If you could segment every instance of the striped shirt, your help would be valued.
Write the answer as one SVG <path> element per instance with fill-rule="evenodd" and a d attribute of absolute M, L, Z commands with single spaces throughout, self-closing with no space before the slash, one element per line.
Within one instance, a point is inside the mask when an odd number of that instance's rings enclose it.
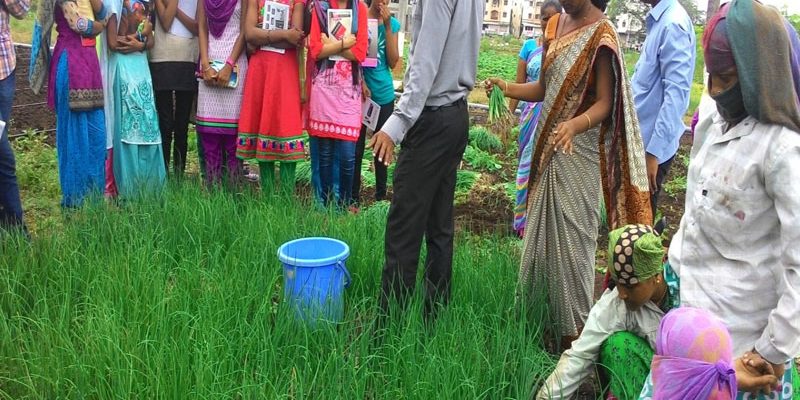
<path fill-rule="evenodd" d="M 779 365 L 800 353 L 800 225 L 800 139 L 800 134 L 780 126 L 763 124 L 749 117 L 725 133 L 717 112 L 699 122 L 687 179 L 686 208 L 679 229 L 671 242 L 669 260 L 680 279 L 682 305 L 709 310 L 723 320 L 729 329 L 733 341 L 735 357 L 753 348 L 768 361 Z"/>
<path fill-rule="evenodd" d="M 0 80 L 6 79 L 16 69 L 16 55 L 11 35 L 10 28 L 9 15 L 13 16 L 18 19 L 22 19 L 27 13 L 31 4 L 30 0 L 0 0 Z"/>

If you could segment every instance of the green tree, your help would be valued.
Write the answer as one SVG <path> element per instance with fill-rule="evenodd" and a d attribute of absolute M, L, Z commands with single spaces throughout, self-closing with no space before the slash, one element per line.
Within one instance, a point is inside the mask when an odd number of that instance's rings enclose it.
<path fill-rule="evenodd" d="M 788 17 L 789 21 L 795 29 L 797 31 L 800 33 L 800 15 L 792 15 Z"/>
<path fill-rule="evenodd" d="M 645 21 L 647 14 L 651 8 L 640 0 L 611 0 L 607 8 L 606 13 L 612 21 L 616 21 L 616 17 L 623 14 L 629 14 L 640 21 L 643 27 L 646 26 Z M 704 17 L 703 12 L 699 10 L 694 0 L 678 0 L 687 12 L 695 25 L 702 24 Z"/>
<path fill-rule="evenodd" d="M 694 0 L 679 0 L 679 2 L 684 8 L 687 12 L 691 19 L 694 25 L 698 25 L 703 23 L 704 19 L 703 13 L 698 8 Z"/>
<path fill-rule="evenodd" d="M 706 14 L 709 18 L 714 15 L 719 8 L 720 6 L 720 0 L 708 0 Z"/>

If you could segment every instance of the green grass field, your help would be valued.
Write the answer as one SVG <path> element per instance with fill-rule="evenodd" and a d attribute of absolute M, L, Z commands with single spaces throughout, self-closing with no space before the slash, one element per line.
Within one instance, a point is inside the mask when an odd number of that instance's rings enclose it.
<path fill-rule="evenodd" d="M 99 399 L 128 398 L 403 399 L 525 398 L 553 367 L 554 360 L 543 351 L 536 324 L 527 323 L 513 314 L 519 240 L 461 235 L 456 243 L 453 301 L 431 330 L 423 326 L 417 304 L 407 318 L 392 323 L 382 344 L 373 344 L 372 328 L 379 286 L 386 207 L 379 204 L 355 216 L 312 212 L 310 205 L 222 193 L 211 194 L 190 185 L 170 188 L 160 200 L 117 207 L 100 204 L 69 216 L 60 228 L 39 233 L 31 244 L 4 242 L 0 246 L 0 368 L 0 398 L 88 398 Z M 277 246 L 293 238 L 321 235 L 342 239 L 350 245 L 352 254 L 347 264 L 354 281 L 346 293 L 346 315 L 341 325 L 312 331 L 295 323 L 281 303 L 281 267 L 276 257 Z"/>
<path fill-rule="evenodd" d="M 32 36 L 35 17 L 34 13 L 28 13 L 25 18 L 20 20 L 15 18 L 10 18 L 10 24 L 13 43 L 25 43 L 30 44 Z"/>

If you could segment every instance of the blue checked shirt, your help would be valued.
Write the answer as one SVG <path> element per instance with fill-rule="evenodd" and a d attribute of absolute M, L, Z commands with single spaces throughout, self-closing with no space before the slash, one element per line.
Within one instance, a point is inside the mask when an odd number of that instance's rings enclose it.
<path fill-rule="evenodd" d="M 667 161 L 676 154 L 681 136 L 686 129 L 683 120 L 683 116 L 688 108 L 696 58 L 696 39 L 691 19 L 677 0 L 662 0 L 648 14 L 646 19 L 647 33 L 641 56 L 637 63 L 632 81 L 634 98 L 646 152 L 656 157 L 659 163 Z"/>

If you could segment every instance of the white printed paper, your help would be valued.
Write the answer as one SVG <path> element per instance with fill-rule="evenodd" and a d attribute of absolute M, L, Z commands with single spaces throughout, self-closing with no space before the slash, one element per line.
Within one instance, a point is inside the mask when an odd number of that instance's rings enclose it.
<path fill-rule="evenodd" d="M 339 41 L 352 32 L 352 10 L 348 9 L 327 9 L 328 25 L 328 38 Z M 329 57 L 330 60 L 339 61 L 346 60 L 343 56 L 335 55 Z"/>
<path fill-rule="evenodd" d="M 290 9 L 288 5 L 272 1 L 267 1 L 264 6 L 263 11 L 261 28 L 265 30 L 285 30 L 289 29 Z M 285 54 L 285 49 L 278 48 L 266 45 L 261 47 L 262 50 Z"/>
<path fill-rule="evenodd" d="M 378 121 L 381 107 L 375 102 L 371 99 L 366 99 L 362 104 L 362 124 L 367 127 L 370 131 L 374 132 L 377 128 Z"/>
<path fill-rule="evenodd" d="M 376 19 L 368 19 L 368 45 L 366 59 L 361 63 L 362 67 L 373 68 L 377 66 L 379 53 L 378 49 L 379 35 L 379 21 Z"/>

